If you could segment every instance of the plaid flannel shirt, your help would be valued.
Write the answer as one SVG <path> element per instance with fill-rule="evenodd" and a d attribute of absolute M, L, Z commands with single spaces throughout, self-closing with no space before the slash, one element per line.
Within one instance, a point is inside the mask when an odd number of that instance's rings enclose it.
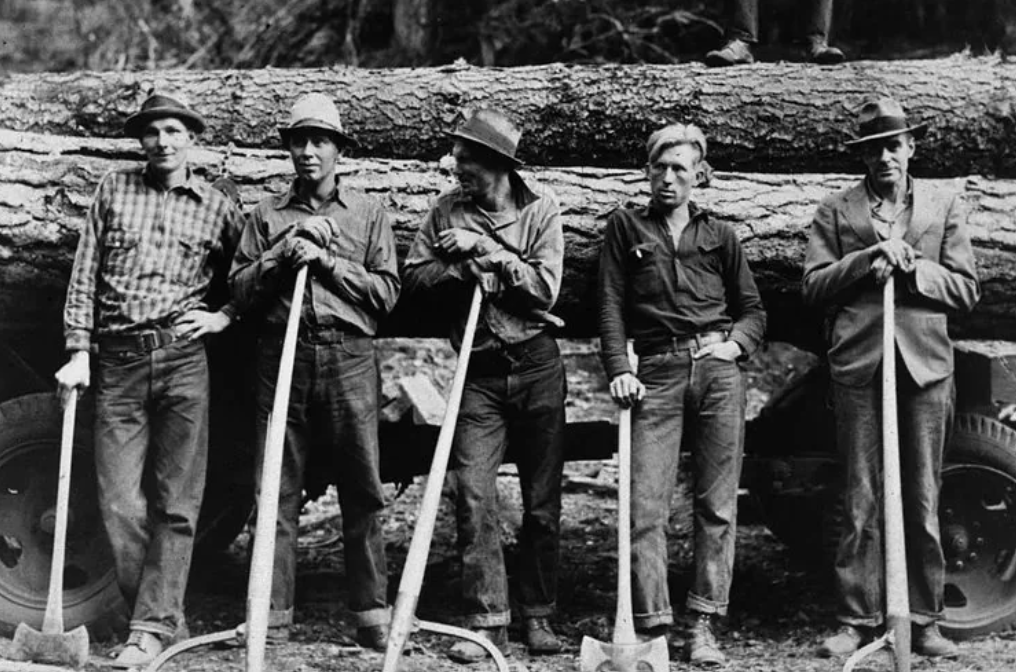
<path fill-rule="evenodd" d="M 108 173 L 100 183 L 80 235 L 64 311 L 66 350 L 89 350 L 93 336 L 118 333 L 154 326 L 167 326 L 191 309 L 209 309 L 208 294 L 214 282 L 225 296 L 225 276 L 241 230 L 242 218 L 230 198 L 189 174 L 185 183 L 164 191 L 148 175 L 147 168 L 134 168 Z M 237 312 L 230 302 L 220 308 L 232 318 Z"/>

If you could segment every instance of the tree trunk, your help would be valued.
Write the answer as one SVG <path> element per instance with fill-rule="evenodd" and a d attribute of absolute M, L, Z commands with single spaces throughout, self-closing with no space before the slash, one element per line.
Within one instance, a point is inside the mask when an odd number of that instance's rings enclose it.
<path fill-rule="evenodd" d="M 912 165 L 916 174 L 927 176 L 985 175 L 1016 176 L 1012 113 L 1016 105 L 1016 65 L 991 58 L 956 57 L 942 60 L 849 63 L 835 68 L 793 63 L 761 64 L 751 67 L 708 69 L 698 64 L 671 66 L 539 66 L 505 69 L 483 69 L 460 65 L 433 68 L 366 70 L 348 68 L 189 72 L 179 71 L 13 75 L 0 84 L 0 127 L 53 134 L 118 137 L 125 117 L 135 110 L 154 84 L 184 91 L 209 122 L 205 143 L 265 148 L 277 146 L 277 127 L 300 92 L 321 91 L 333 94 L 349 129 L 362 143 L 357 156 L 433 160 L 450 149 L 446 135 L 465 109 L 483 106 L 501 107 L 517 118 L 525 129 L 519 153 L 531 165 L 640 166 L 644 161 L 644 140 L 653 129 L 673 119 L 701 124 L 708 136 L 710 161 L 718 169 L 757 172 L 853 172 L 859 168 L 858 157 L 842 145 L 854 133 L 858 106 L 874 92 L 892 92 L 915 118 L 931 123 Z"/>
<path fill-rule="evenodd" d="M 0 296 L 0 339 L 38 344 L 59 342 L 63 301 L 79 229 L 99 178 L 107 171 L 139 160 L 133 142 L 48 136 L 0 131 Z M 798 294 L 807 231 L 814 208 L 825 194 L 852 184 L 858 177 L 839 174 L 782 175 L 719 173 L 710 187 L 699 190 L 694 199 L 716 218 L 733 225 L 741 237 L 769 312 L 769 338 L 819 348 L 820 316 L 804 312 Z M 553 188 L 561 202 L 567 254 L 563 287 L 555 312 L 568 322 L 564 335 L 595 336 L 595 275 L 605 216 L 616 207 L 646 202 L 646 179 L 638 171 L 587 167 L 533 169 L 523 174 Z M 971 210 L 970 230 L 977 252 L 984 297 L 973 315 L 956 321 L 957 334 L 969 337 L 1016 339 L 1016 244 L 1011 213 L 1016 210 L 1016 181 L 976 178 L 937 180 L 943 189 L 964 189 Z M 371 193 L 382 201 L 391 218 L 402 260 L 431 199 L 453 182 L 432 163 L 386 160 L 345 160 L 341 167 L 343 185 Z M 244 210 L 248 210 L 263 196 L 284 191 L 292 175 L 289 156 L 279 151 L 237 150 L 228 161 L 228 169 L 240 189 Z M 402 303 L 385 326 L 385 334 L 407 336 L 444 335 L 445 325 L 431 319 L 433 307 L 416 300 Z M 222 164 L 222 152 L 203 148 L 192 153 L 193 164 L 199 173 L 211 177 Z"/>

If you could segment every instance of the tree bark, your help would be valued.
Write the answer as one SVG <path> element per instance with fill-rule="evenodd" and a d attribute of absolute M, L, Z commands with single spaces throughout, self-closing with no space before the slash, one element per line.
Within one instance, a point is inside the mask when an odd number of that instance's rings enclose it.
<path fill-rule="evenodd" d="M 59 344 L 62 307 L 78 233 L 97 182 L 106 171 L 140 160 L 130 141 L 59 137 L 0 131 L 0 324 L 0 340 Z M 694 199 L 716 218 L 732 225 L 740 235 L 769 312 L 768 338 L 818 349 L 821 317 L 802 309 L 799 284 L 808 229 L 814 208 L 825 194 L 852 184 L 858 177 L 840 174 L 782 175 L 718 173 L 710 187 L 698 190 Z M 554 189 L 561 203 L 567 255 L 562 291 L 555 311 L 568 322 L 563 334 L 579 337 L 595 336 L 595 276 L 605 217 L 615 208 L 646 202 L 646 180 L 639 171 L 575 166 L 527 170 L 522 174 Z M 984 296 L 974 313 L 954 321 L 957 336 L 1016 339 L 1016 229 L 1011 212 L 1016 211 L 1016 181 L 970 177 L 935 181 L 944 189 L 964 190 L 970 209 L 970 230 L 976 249 Z M 341 167 L 342 186 L 362 190 L 380 199 L 390 215 L 402 260 L 433 197 L 453 183 L 434 163 L 386 160 L 345 160 Z M 239 187 L 245 211 L 263 197 L 285 191 L 292 176 L 289 156 L 279 151 L 236 150 L 226 164 Z M 415 300 L 402 302 L 383 330 L 389 336 L 443 336 L 446 326 L 433 319 L 433 307 Z M 224 154 L 220 149 L 199 149 L 192 154 L 192 164 L 201 175 L 212 176 L 221 168 Z"/>
<path fill-rule="evenodd" d="M 1011 120 L 1016 103 L 1016 64 L 992 58 L 953 57 L 945 60 L 857 62 L 834 68 L 795 63 L 759 64 L 752 67 L 708 69 L 698 64 L 670 66 L 539 66 L 505 69 L 483 69 L 460 65 L 433 68 L 366 70 L 350 68 L 225 71 L 177 71 L 12 75 L 0 84 L 0 128 L 67 135 L 118 137 L 124 120 L 155 85 L 183 91 L 209 121 L 206 143 L 261 148 L 277 146 L 277 127 L 300 92 L 321 91 L 333 95 L 349 129 L 362 143 L 356 156 L 433 160 L 450 149 L 446 135 L 466 109 L 484 106 L 502 107 L 519 120 L 524 129 L 520 156 L 531 165 L 641 166 L 645 158 L 644 141 L 653 129 L 670 121 L 696 122 L 708 135 L 710 161 L 719 169 L 752 172 L 851 172 L 858 169 L 858 159 L 842 142 L 852 137 L 860 104 L 875 92 L 891 92 L 916 119 L 931 122 L 912 165 L 915 174 L 926 176 L 988 175 L 1016 176 L 1016 144 Z"/>

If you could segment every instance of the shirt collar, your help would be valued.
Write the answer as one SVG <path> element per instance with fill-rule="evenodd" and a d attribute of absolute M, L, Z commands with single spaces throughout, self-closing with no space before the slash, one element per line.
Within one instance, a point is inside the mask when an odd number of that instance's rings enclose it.
<path fill-rule="evenodd" d="M 689 225 L 696 224 L 702 222 L 708 221 L 707 213 L 693 202 L 689 202 Z M 661 221 L 665 221 L 664 213 L 660 212 L 651 199 L 650 202 L 644 206 L 641 211 L 643 217 L 657 219 Z"/>
<path fill-rule="evenodd" d="M 285 194 L 283 194 L 276 198 L 275 207 L 278 211 L 288 207 L 294 202 L 305 205 L 310 205 L 299 197 L 299 192 L 298 188 L 299 178 L 294 178 Z M 348 207 L 341 197 L 341 180 L 336 176 L 336 184 L 334 189 L 328 200 L 333 200 L 344 208 Z"/>
<path fill-rule="evenodd" d="M 532 203 L 539 200 L 540 196 L 534 191 L 529 186 L 517 171 L 513 170 L 509 173 L 509 181 L 516 207 L 521 210 Z M 457 188 L 457 192 L 455 198 L 455 202 L 461 204 L 472 204 L 472 198 L 463 192 L 461 188 Z"/>
<path fill-rule="evenodd" d="M 188 193 L 199 202 L 204 200 L 205 193 L 204 189 L 208 188 L 206 184 L 199 180 L 189 166 L 186 167 L 186 177 L 184 182 L 171 188 L 170 191 L 178 189 Z M 145 185 L 156 190 L 163 190 L 163 185 L 155 179 L 151 172 L 150 166 L 146 164 L 142 172 L 142 179 Z"/>
<path fill-rule="evenodd" d="M 864 184 L 869 203 L 874 207 L 884 201 L 889 200 L 881 196 L 871 183 L 870 177 L 866 176 L 864 180 Z M 913 201 L 913 180 L 908 174 L 906 177 L 906 188 L 903 201 L 903 207 L 912 205 Z"/>

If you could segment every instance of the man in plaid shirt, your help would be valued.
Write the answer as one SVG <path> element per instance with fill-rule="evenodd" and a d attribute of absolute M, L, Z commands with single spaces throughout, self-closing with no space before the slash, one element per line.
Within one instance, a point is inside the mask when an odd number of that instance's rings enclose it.
<path fill-rule="evenodd" d="M 208 446 L 209 376 L 203 337 L 227 328 L 236 314 L 230 303 L 213 310 L 205 300 L 214 278 L 224 280 L 241 228 L 241 216 L 230 199 L 190 172 L 187 153 L 206 122 L 176 98 L 154 93 L 125 124 L 125 135 L 138 138 L 148 162 L 142 167 L 112 172 L 102 179 L 81 232 L 65 306 L 64 323 L 69 362 L 55 374 L 62 393 L 91 384 L 91 352 L 97 352 L 96 381 L 95 456 L 102 516 L 114 555 L 118 584 L 131 610 L 130 637 L 113 666 L 127 668 L 147 665 L 168 643 L 186 633 L 183 608 L 196 525 L 204 488 Z"/>

